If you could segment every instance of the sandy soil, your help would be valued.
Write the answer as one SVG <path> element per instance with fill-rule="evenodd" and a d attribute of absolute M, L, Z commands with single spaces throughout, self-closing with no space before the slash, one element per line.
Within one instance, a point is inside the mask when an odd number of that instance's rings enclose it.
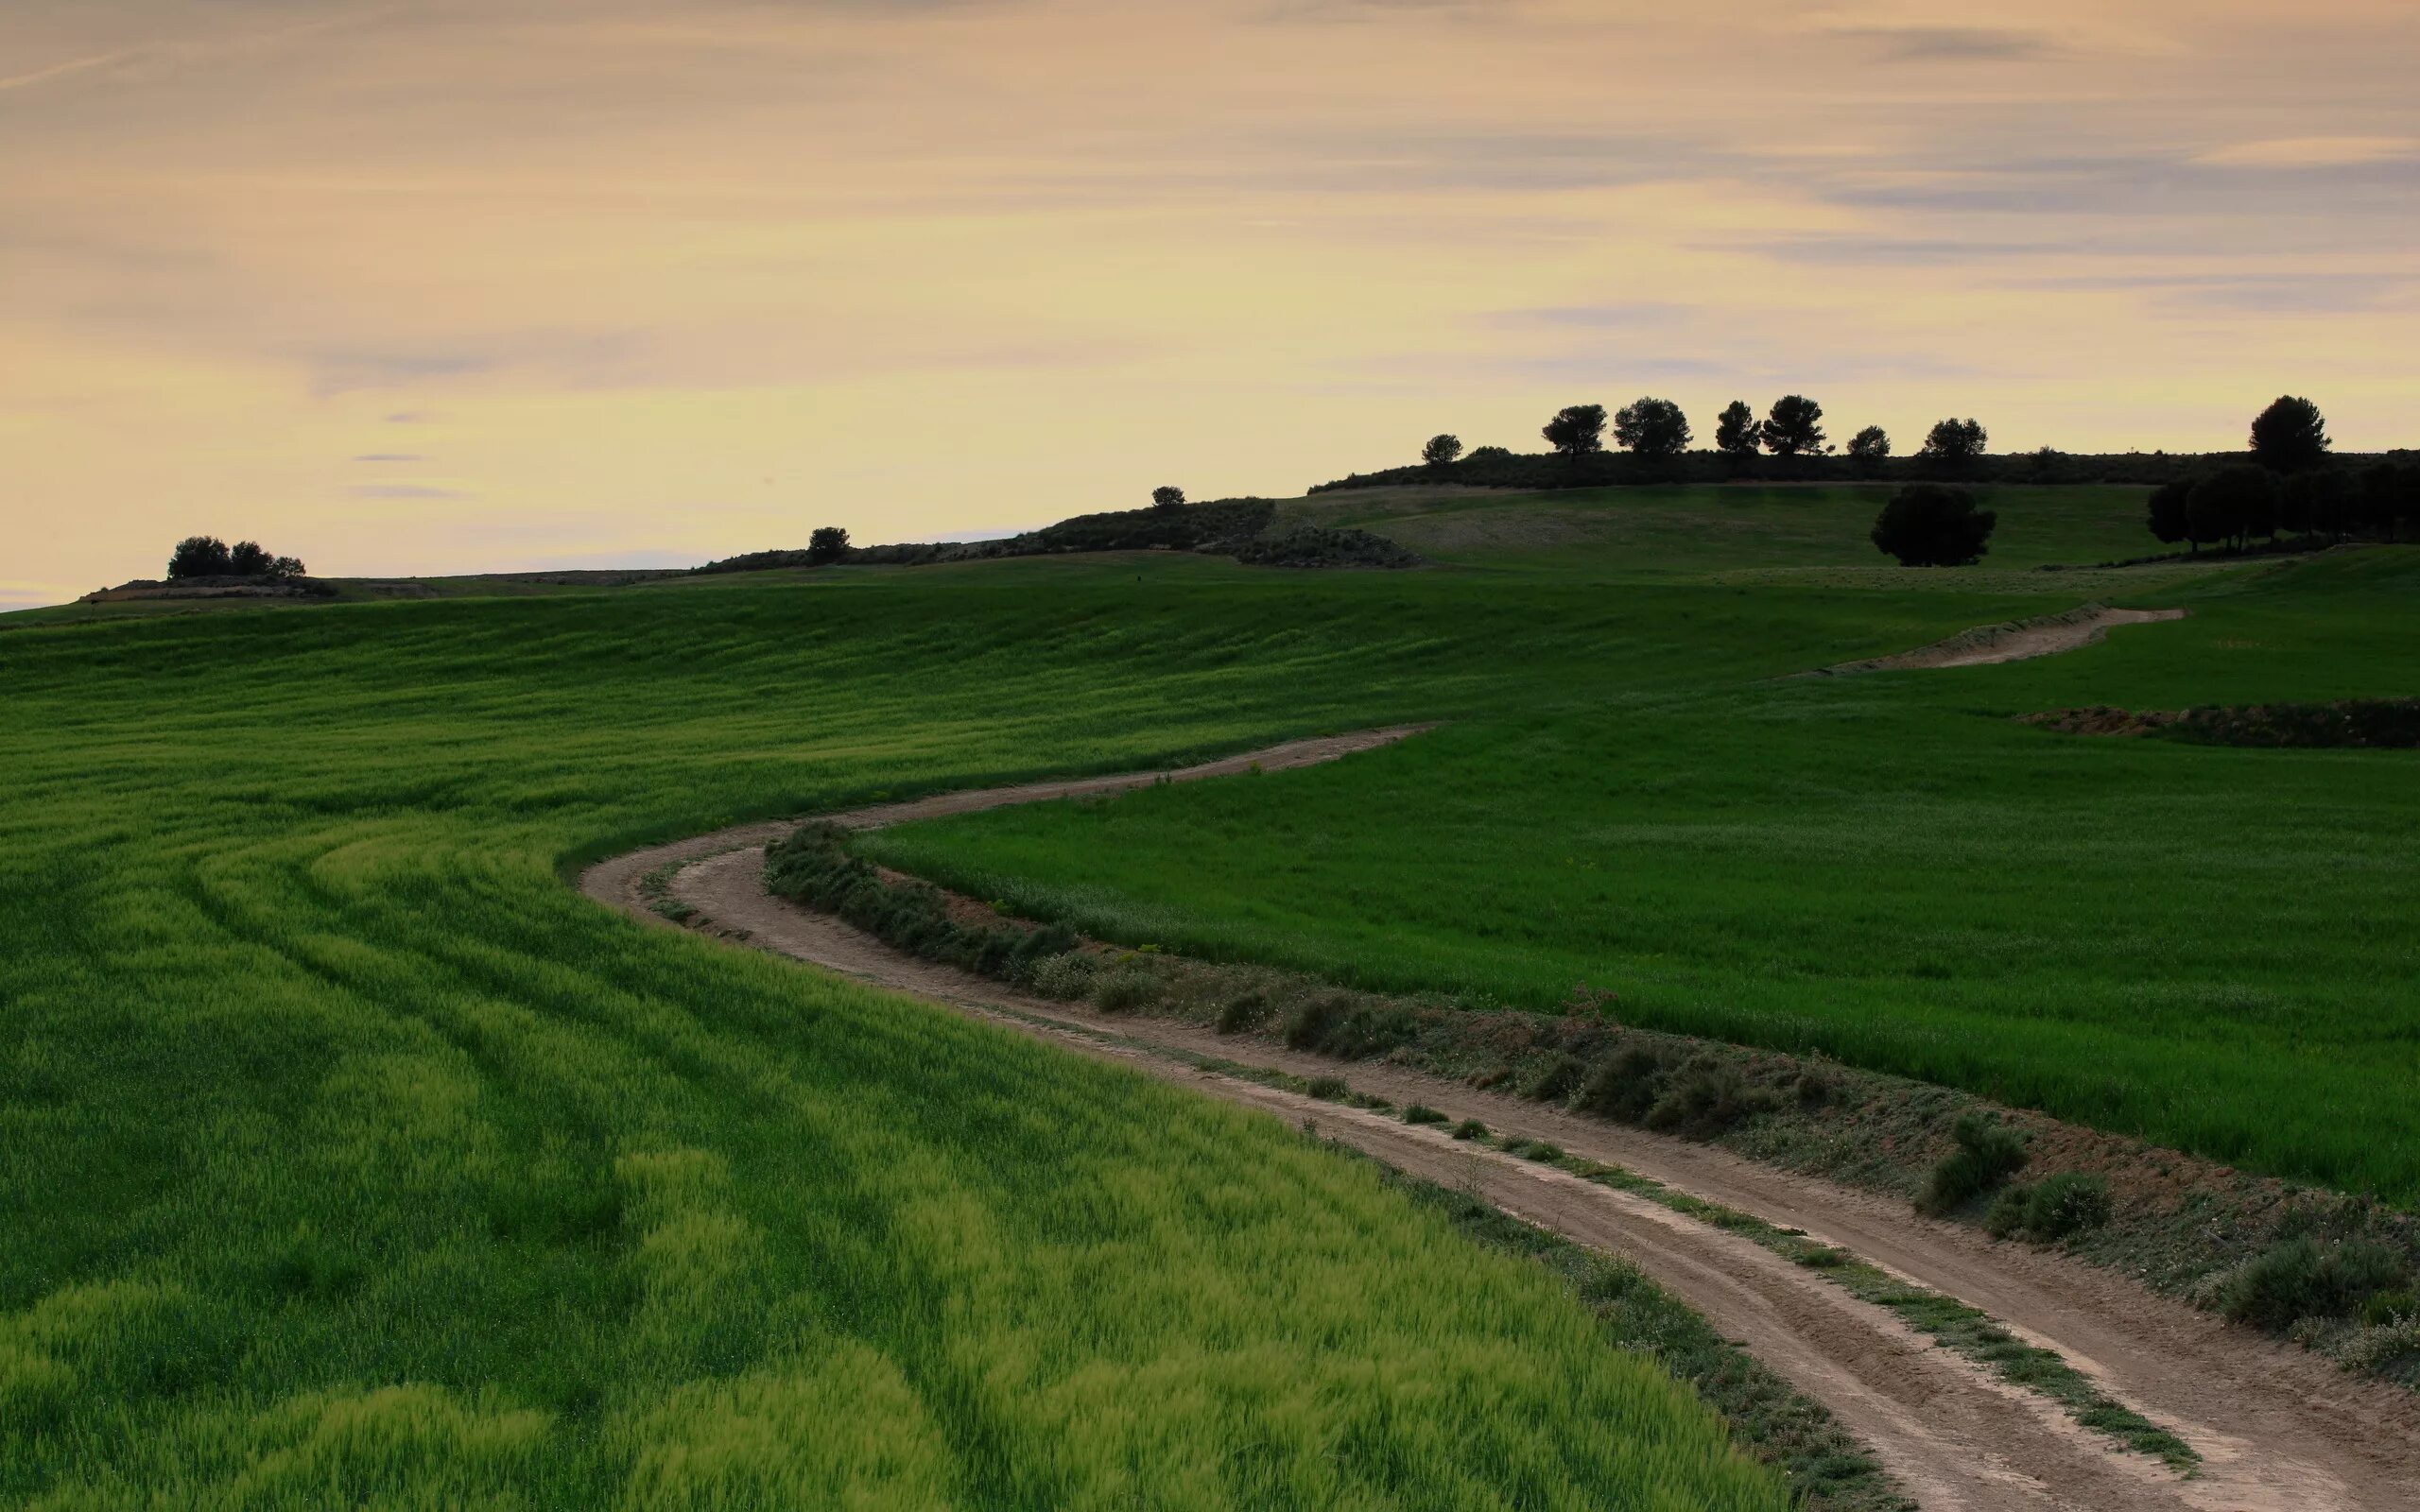
<path fill-rule="evenodd" d="M 1720 1150 L 1577 1116 L 1380 1063 L 1351 1064 L 1176 1022 L 1107 1018 L 903 954 L 841 922 L 765 894 L 761 848 L 789 825 L 745 826 L 600 863 L 582 876 L 583 891 L 648 919 L 637 880 L 666 862 L 687 862 L 671 889 L 718 932 L 1294 1121 L 1316 1120 L 1322 1131 L 1415 1175 L 1476 1192 L 1525 1220 L 1634 1261 L 1806 1394 L 1829 1406 L 1927 1508 L 2410 1509 L 2420 1506 L 2420 1400 L 2152 1294 L 2120 1277 L 2046 1252 L 1912 1216 L 1903 1205 L 1752 1163 Z M 1312 1075 L 1345 1071 L 1356 1089 L 1538 1138 L 1809 1234 L 1981 1309 L 2094 1376 L 2106 1392 L 2184 1436 L 2205 1459 L 2190 1480 L 2077 1427 L 2051 1403 L 2008 1385 L 1821 1278 L 1753 1244 L 1642 1199 L 1392 1119 L 1196 1070 L 1167 1051 L 1218 1056 Z M 1417 732 L 1412 727 L 1290 745 L 1187 770 L 953 794 L 830 817 L 856 828 L 1081 793 L 1328 760 Z"/>
<path fill-rule="evenodd" d="M 1928 646 L 1888 657 L 1839 664 L 1822 670 L 1824 676 L 1892 670 L 1946 668 L 1998 663 L 2071 651 L 2102 640 L 2111 627 L 2183 619 L 2187 611 L 2182 609 L 2141 610 L 2092 605 L 2066 613 L 1970 629 Z"/>

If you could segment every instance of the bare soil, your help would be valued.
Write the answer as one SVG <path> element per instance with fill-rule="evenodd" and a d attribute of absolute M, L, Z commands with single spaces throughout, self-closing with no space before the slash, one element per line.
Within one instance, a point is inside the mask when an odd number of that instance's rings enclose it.
<path fill-rule="evenodd" d="M 2111 627 L 2184 619 L 2184 609 L 2141 610 L 2090 605 L 2065 613 L 1969 629 L 1930 645 L 1887 657 L 1839 664 L 1823 669 L 1821 675 L 1842 675 L 1891 670 L 1937 669 L 2007 662 L 2075 650 L 2102 640 Z"/>
<path fill-rule="evenodd" d="M 1294 1122 L 1303 1122 L 1420 1177 L 1469 1190 L 1516 1216 L 1582 1244 L 1624 1255 L 1842 1421 L 1927 1508 L 2411 1509 L 2420 1505 L 2420 1401 L 2076 1261 L 1913 1216 L 1904 1204 L 1751 1162 L 1726 1151 L 1586 1118 L 1400 1067 L 1361 1062 L 1349 1069 L 1356 1090 L 1542 1140 L 1812 1236 L 1991 1314 L 2027 1340 L 2057 1350 L 2113 1397 L 2183 1436 L 2204 1459 L 2199 1474 L 2185 1480 L 2076 1426 L 2049 1400 L 2020 1390 L 1762 1246 L 1641 1198 L 1398 1120 L 1195 1069 L 1189 1057 L 1236 1057 L 1307 1077 L 1336 1074 L 1338 1062 L 1168 1021 L 1113 1019 L 907 955 L 841 922 L 765 893 L 762 848 L 792 826 L 780 822 L 738 827 L 603 862 L 580 879 L 589 895 L 659 924 L 637 891 L 641 876 L 678 862 L 670 891 L 711 931 L 892 988 Z M 853 828 L 1234 772 L 1307 765 L 1401 739 L 1422 726 L 1290 744 L 1184 770 L 948 794 L 828 816 Z"/>

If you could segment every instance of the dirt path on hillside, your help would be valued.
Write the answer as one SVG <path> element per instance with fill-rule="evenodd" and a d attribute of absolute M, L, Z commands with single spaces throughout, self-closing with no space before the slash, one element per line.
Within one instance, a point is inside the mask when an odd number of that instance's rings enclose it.
<path fill-rule="evenodd" d="M 1948 668 L 2000 663 L 2071 651 L 2100 641 L 2111 627 L 2177 620 L 2187 616 L 2184 609 L 2143 610 L 2090 605 L 2065 613 L 1969 629 L 1930 645 L 1887 657 L 1839 664 L 1823 669 L 1818 675 L 1841 675 L 1891 670 Z"/>
<path fill-rule="evenodd" d="M 602 863 L 580 879 L 589 895 L 652 920 L 637 887 L 646 874 L 680 861 L 670 893 L 745 942 L 844 972 L 1293 1121 L 1316 1120 L 1322 1130 L 1416 1176 L 1471 1190 L 1527 1221 L 1634 1261 L 1801 1390 L 1828 1406 L 1928 1509 L 2194 1508 L 2223 1512 L 2411 1509 L 2420 1502 L 2420 1399 L 2350 1377 L 2308 1352 L 2277 1345 L 2067 1258 L 1913 1217 L 1904 1205 L 1754 1164 L 1716 1149 L 1574 1115 L 1380 1063 L 1350 1064 L 1167 1021 L 1110 1018 L 908 956 L 845 924 L 765 893 L 761 848 L 789 824 L 743 826 Z M 1344 1073 L 1357 1090 L 1482 1120 L 1501 1133 L 1531 1136 L 1811 1235 L 1983 1310 L 2094 1377 L 2106 1393 L 2184 1436 L 2205 1459 L 2189 1481 L 2079 1428 L 2049 1401 L 2010 1386 L 1820 1277 L 1754 1244 L 1640 1198 L 1389 1118 L 1201 1071 L 1166 1053 L 1225 1057 L 1309 1075 Z M 832 816 L 853 828 L 1153 782 L 1161 773 L 962 793 Z M 1176 779 L 1313 763 L 1403 738 L 1410 728 L 1288 746 L 1168 775 Z"/>

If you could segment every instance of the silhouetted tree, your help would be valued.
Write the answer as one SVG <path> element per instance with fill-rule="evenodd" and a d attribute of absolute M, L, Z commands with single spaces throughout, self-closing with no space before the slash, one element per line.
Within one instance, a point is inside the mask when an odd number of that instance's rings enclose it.
<path fill-rule="evenodd" d="M 1776 401 L 1760 430 L 1765 446 L 1777 455 L 1787 456 L 1825 455 L 1830 449 L 1820 422 L 1824 414 L 1821 405 L 1806 396 L 1789 395 Z"/>
<path fill-rule="evenodd" d="M 1555 451 L 1574 459 L 1601 451 L 1607 413 L 1599 404 L 1579 404 L 1561 409 L 1542 429 L 1542 436 Z"/>
<path fill-rule="evenodd" d="M 247 541 L 236 543 L 231 550 L 228 570 L 233 576 L 255 576 L 267 575 L 273 559 L 270 554 L 255 541 Z"/>
<path fill-rule="evenodd" d="M 2277 490 L 2274 518 L 2280 528 L 2299 534 L 2319 534 L 2340 539 L 2359 522 L 2358 493 L 2353 480 L 2341 470 L 2333 467 L 2310 470 L 2287 476 Z"/>
<path fill-rule="evenodd" d="M 848 532 L 843 527 L 824 526 L 814 529 L 811 533 L 806 552 L 806 565 L 815 566 L 845 559 L 850 548 Z"/>
<path fill-rule="evenodd" d="M 170 579 L 229 575 L 232 565 L 232 552 L 223 541 L 211 536 L 193 536 L 181 541 L 174 548 L 165 573 Z"/>
<path fill-rule="evenodd" d="M 1458 437 L 1450 434 L 1440 434 L 1431 438 L 1422 448 L 1421 456 L 1423 463 L 1433 470 L 1442 471 L 1449 467 L 1461 456 L 1463 447 Z"/>
<path fill-rule="evenodd" d="M 2295 396 L 2282 396 L 2261 412 L 2251 424 L 2250 444 L 2256 461 L 2277 472 L 2295 472 L 2319 465 L 2332 444 L 2325 432 L 2324 416 L 2312 401 Z"/>
<path fill-rule="evenodd" d="M 306 570 L 302 560 L 291 556 L 278 556 L 273 558 L 267 569 L 267 576 L 282 579 L 297 578 L 305 576 Z"/>
<path fill-rule="evenodd" d="M 1923 460 L 1946 469 L 1962 471 L 1982 455 L 1987 442 L 1987 432 L 1979 422 L 1972 419 L 1961 420 L 1952 418 L 1940 421 L 1932 426 L 1919 455 Z"/>
<path fill-rule="evenodd" d="M 1906 566 L 1952 566 L 1972 564 L 1985 555 L 1997 520 L 1995 511 L 1978 509 L 1973 495 L 1965 489 L 1921 482 L 1905 487 L 1883 507 L 1869 536 L 1877 548 Z"/>
<path fill-rule="evenodd" d="M 1856 434 L 1847 444 L 1846 451 L 1858 476 L 1866 478 L 1877 478 L 1883 473 L 1884 464 L 1892 454 L 1892 444 L 1888 434 L 1879 426 L 1869 425 Z"/>
<path fill-rule="evenodd" d="M 1480 445 L 1469 454 L 1468 459 L 1473 461 L 1508 459 L 1512 455 L 1509 448 L 1499 445 Z"/>
<path fill-rule="evenodd" d="M 1174 486 L 1161 486 L 1154 489 L 1151 495 L 1153 507 L 1165 509 L 1179 507 L 1186 503 L 1184 490 Z"/>
<path fill-rule="evenodd" d="M 1743 462 L 1757 455 L 1763 444 L 1762 428 L 1750 406 L 1743 401 L 1734 400 L 1720 414 L 1715 438 L 1717 450 L 1737 461 Z"/>
<path fill-rule="evenodd" d="M 2149 498 L 2148 524 L 2150 530 L 2159 541 L 2169 544 L 2187 541 L 2191 550 L 2198 551 L 2198 541 L 2191 541 L 2187 503 L 2196 482 L 2190 478 L 2173 480 L 2154 488 Z"/>
<path fill-rule="evenodd" d="M 2252 536 L 2273 534 L 2277 525 L 2278 486 L 2275 476 L 2260 466 L 2237 466 L 2221 470 L 2195 483 L 2187 500 L 2187 521 L 2190 539 L 2198 543 L 2232 542 L 2241 547 Z"/>
<path fill-rule="evenodd" d="M 1615 418 L 1615 435 L 1622 446 L 1640 457 L 1662 459 L 1674 457 L 1685 451 L 1692 438 L 1692 430 L 1684 411 L 1671 400 L 1643 396 L 1618 411 Z"/>

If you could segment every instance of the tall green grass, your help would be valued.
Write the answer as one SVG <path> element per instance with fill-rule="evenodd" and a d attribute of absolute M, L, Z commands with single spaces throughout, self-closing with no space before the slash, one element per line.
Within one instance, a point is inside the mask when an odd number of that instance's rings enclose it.
<path fill-rule="evenodd" d="M 1471 588 L 1473 641 L 1497 636 L 1500 700 L 1446 693 L 1404 713 L 1464 718 L 1409 745 L 1285 779 L 1143 792 L 1111 802 L 1000 811 L 869 837 L 879 858 L 1117 939 L 1286 963 L 1370 988 L 1440 989 L 1517 1005 L 1551 1008 L 1580 981 L 1619 993 L 1619 1014 L 1649 1025 L 1842 1057 L 2284 1175 L 2420 1201 L 2420 770 L 2407 752 L 2243 750 L 2059 735 L 2013 723 L 2024 712 L 2101 702 L 2142 708 L 2404 694 L 2420 687 L 2420 552 L 2394 547 L 2241 572 L 2162 593 L 2192 618 L 2126 630 L 2074 655 L 1993 667 L 1776 682 L 1760 676 L 1785 658 L 1803 667 L 1833 661 L 1821 633 L 1759 618 L 1793 602 L 1882 624 L 1900 600 L 1877 594 L 1603 583 L 1601 593 L 1641 612 L 1599 644 L 1608 680 L 1536 652 L 1579 617 L 1544 588 L 1503 594 L 1538 605 L 1536 636 L 1505 636 L 1483 618 L 1493 594 Z M 1982 600 L 1961 599 L 1969 624 L 1995 619 Z M 1946 594 L 1956 575 L 1914 573 Z"/>
<path fill-rule="evenodd" d="M 912 1003 L 609 914 L 562 885 L 565 858 L 739 818 L 1036 772 L 1115 767 L 1405 713 L 1485 679 L 1493 660 L 1455 642 L 1456 601 L 1177 568 L 1136 585 L 1132 570 L 863 580 L 850 593 L 756 588 L 234 613 L 12 632 L 0 655 L 0 1504 L 64 1508 L 1080 1506 L 1781 1508 L 1780 1484 L 1730 1451 L 1713 1415 L 1648 1361 L 1612 1350 L 1551 1276 L 1459 1240 L 1445 1221 L 1278 1125 Z"/>

